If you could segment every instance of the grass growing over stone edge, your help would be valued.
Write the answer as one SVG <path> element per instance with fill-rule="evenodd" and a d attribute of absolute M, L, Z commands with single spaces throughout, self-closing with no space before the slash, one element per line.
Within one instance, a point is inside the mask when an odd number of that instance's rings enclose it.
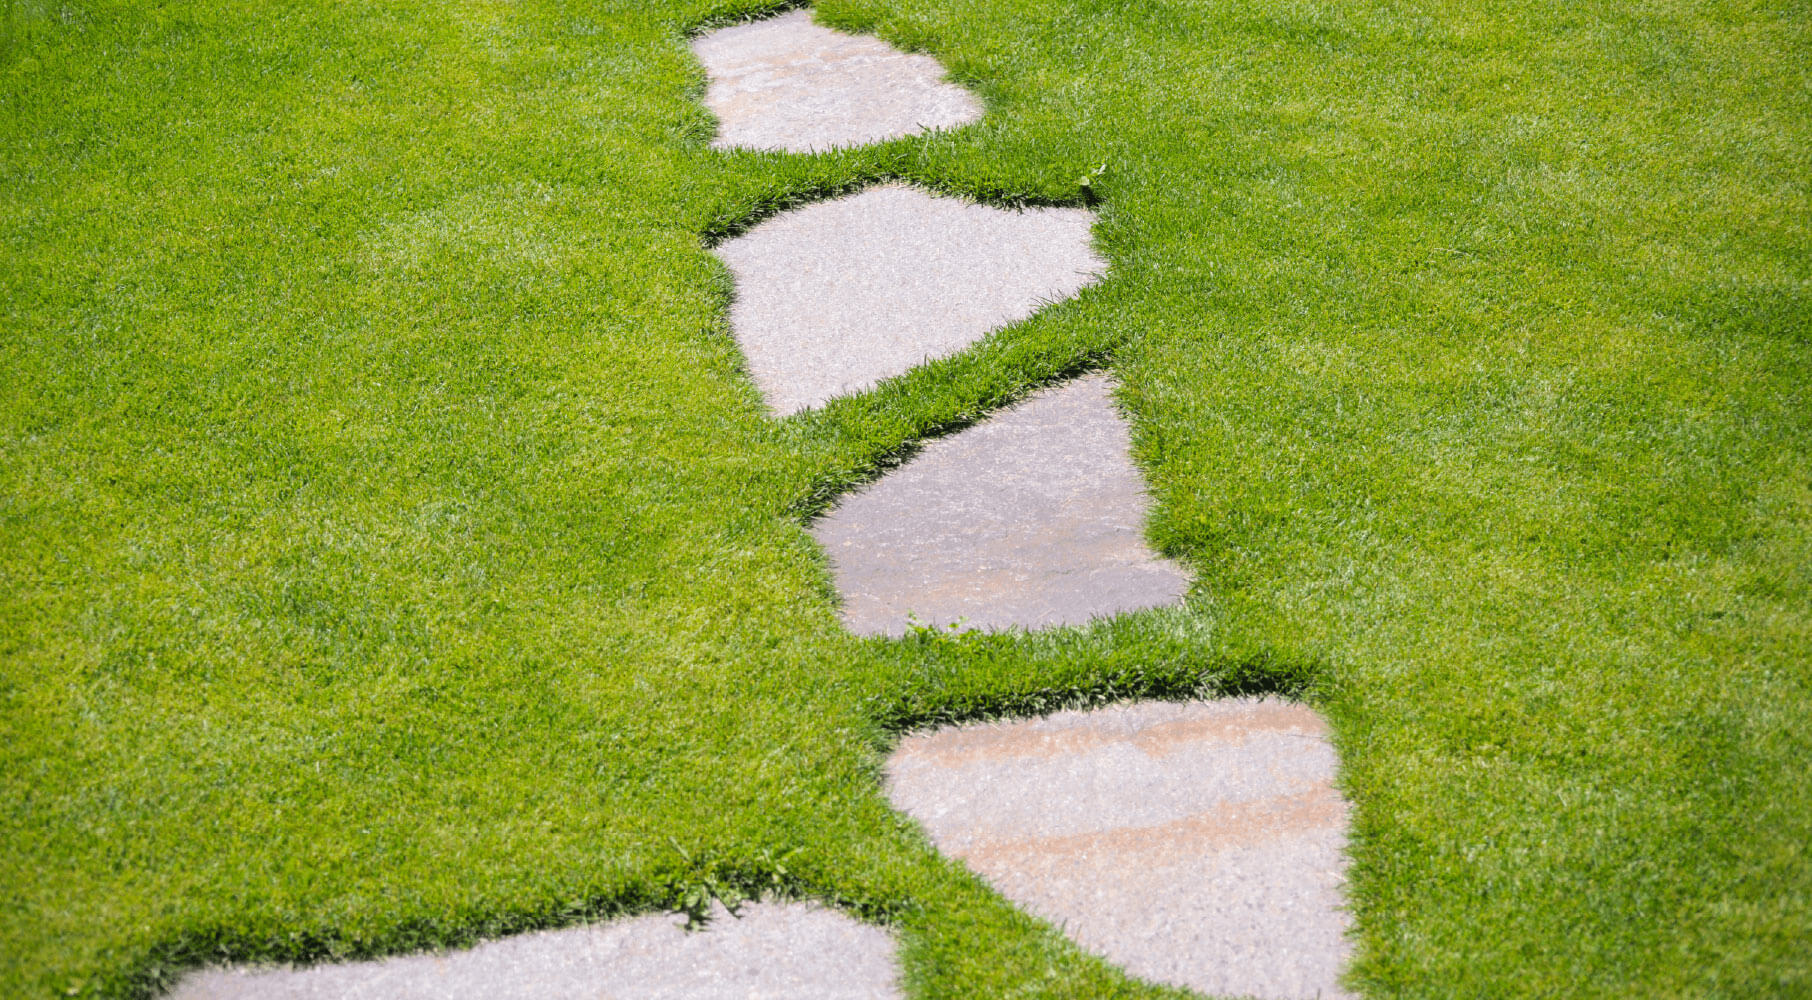
<path fill-rule="evenodd" d="M 916 996 L 1149 996 L 939 859 L 877 796 L 879 752 L 897 726 L 1136 695 L 1263 689 L 1304 694 L 1332 717 L 1356 814 L 1357 985 L 1384 996 L 1795 995 L 1808 987 L 1812 608 L 1807 29 L 1803 11 L 1762 4 L 824 3 L 820 18 L 934 52 L 986 100 L 989 118 L 955 133 L 812 157 L 713 152 L 684 33 L 759 9 L 732 3 L 390 7 L 9 3 L 0 58 L 4 359 L 0 393 L 0 886 L 0 992 L 141 996 L 177 964 L 202 960 L 375 954 L 760 889 L 825 899 L 899 927 Z M 1152 536 L 1198 575 L 1188 606 L 1054 635 L 860 642 L 839 632 L 827 579 L 799 520 L 926 434 L 962 424 L 1052 378 L 1111 360 L 1158 503 Z M 967 353 L 811 415 L 767 421 L 722 323 L 729 281 L 700 243 L 792 200 L 896 178 L 1003 203 L 1072 203 L 1100 164 L 1098 240 L 1115 267 L 1108 281 Z"/>

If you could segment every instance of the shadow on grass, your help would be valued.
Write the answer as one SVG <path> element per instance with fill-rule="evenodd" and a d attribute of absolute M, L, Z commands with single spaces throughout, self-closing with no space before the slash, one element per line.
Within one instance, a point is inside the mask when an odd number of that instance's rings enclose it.
<path fill-rule="evenodd" d="M 962 632 L 921 626 L 899 640 L 874 640 L 872 653 L 902 679 L 891 693 L 869 699 L 866 709 L 884 749 L 907 731 L 951 724 L 1033 716 L 1141 699 L 1176 701 L 1262 695 L 1309 701 L 1316 695 L 1325 671 L 1317 664 L 1287 662 L 1265 651 L 1207 651 L 1213 643 L 1203 642 L 1185 609 L 1120 616 L 1087 628 L 1039 632 Z"/>

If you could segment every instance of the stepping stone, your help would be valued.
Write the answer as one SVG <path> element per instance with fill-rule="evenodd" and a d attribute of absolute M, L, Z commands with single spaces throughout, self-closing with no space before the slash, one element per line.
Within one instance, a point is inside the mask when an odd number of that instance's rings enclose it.
<path fill-rule="evenodd" d="M 1106 376 L 1093 375 L 1050 389 L 953 436 L 931 441 L 911 462 L 845 500 L 811 528 L 831 561 L 847 627 L 862 635 L 903 635 L 912 623 L 998 629 L 1087 623 L 1091 618 L 1177 602 L 1187 589 L 1189 578 L 1179 566 L 1152 553 L 1141 534 L 1147 500 L 1142 479 L 1128 457 L 1130 432 L 1112 401 Z"/>
<path fill-rule="evenodd" d="M 904 53 L 875 38 L 850 35 L 815 25 L 806 10 L 714 31 L 697 38 L 692 47 L 705 68 L 709 82 L 705 102 L 721 123 L 714 146 L 809 152 L 861 145 L 979 120 L 982 106 L 967 90 L 944 80 L 944 67 L 930 56 Z"/>
<path fill-rule="evenodd" d="M 784 213 L 719 246 L 716 251 L 734 275 L 736 293 L 729 319 L 756 381 L 776 414 L 789 415 L 908 371 L 928 359 L 957 353 L 996 329 L 1030 316 L 1046 303 L 1068 297 L 1095 280 L 1107 265 L 1089 246 L 1093 214 L 1083 209 L 1044 208 L 1010 211 L 932 195 L 908 186 L 889 185 Z"/>
<path fill-rule="evenodd" d="M 1336 760 L 1322 720 L 1308 708 L 1283 702 L 1244 699 L 1206 703 L 1143 703 L 1060 713 L 1043 719 L 946 728 L 906 738 L 887 764 L 887 791 L 895 806 L 922 823 L 939 850 L 960 859 L 1004 896 L 1066 931 L 1078 943 L 1141 978 L 1211 994 L 1280 998 L 1345 997 L 1336 980 L 1349 954 L 1341 897 L 1347 808 L 1333 785 Z"/>
<path fill-rule="evenodd" d="M 750 903 L 735 918 L 718 905 L 704 931 L 686 932 L 683 917 L 659 914 L 604 924 L 520 935 L 449 954 L 417 954 L 374 961 L 291 969 L 238 968 L 208 970 L 186 976 L 171 995 L 173 1000 L 598 1000 L 793 998 L 801 996 L 861 1000 L 898 997 L 893 940 L 887 932 L 814 905 L 799 903 Z"/>

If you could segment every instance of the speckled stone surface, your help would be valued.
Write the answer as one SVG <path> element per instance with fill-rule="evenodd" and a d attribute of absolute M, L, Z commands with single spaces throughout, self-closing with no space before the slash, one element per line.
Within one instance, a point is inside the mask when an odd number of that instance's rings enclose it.
<path fill-rule="evenodd" d="M 846 34 L 813 24 L 809 11 L 797 11 L 769 19 L 713 31 L 699 37 L 692 45 L 709 78 L 705 103 L 721 122 L 714 146 L 809 152 L 864 144 L 972 122 L 982 116 L 981 105 L 967 90 L 944 80 L 944 67 L 930 56 L 902 53 L 879 39 Z"/>
<path fill-rule="evenodd" d="M 654 915 L 597 925 L 521 935 L 446 954 L 417 954 L 374 961 L 291 969 L 214 969 L 191 974 L 169 995 L 174 1000 L 616 1000 L 737 1000 L 810 997 L 840 1000 L 879 1000 L 898 997 L 893 940 L 887 932 L 817 906 L 799 903 L 753 903 L 742 907 L 740 919 L 717 907 L 704 931 L 685 932 L 682 917 Z"/>
<path fill-rule="evenodd" d="M 905 738 L 887 765 L 887 790 L 895 805 L 921 823 L 939 849 L 963 861 L 1005 896 L 1065 930 L 1080 944 L 1145 979 L 1222 995 L 1280 998 L 1345 997 L 1337 978 L 1348 956 L 1343 895 L 1347 807 L 1333 785 L 1336 761 L 1321 718 L 1307 708 L 1284 701 L 1237 700 L 1181 704 L 1149 702 L 1057 714 L 1038 720 L 950 727 Z"/>
<path fill-rule="evenodd" d="M 930 359 L 956 353 L 998 328 L 1030 316 L 1044 304 L 1073 295 L 1107 268 L 1089 246 L 1093 214 L 1083 209 L 1043 208 L 1013 211 L 974 204 L 900 185 L 887 185 L 778 215 L 715 249 L 734 275 L 735 296 L 730 313 L 731 328 L 770 407 L 781 416 L 816 406 L 836 396 L 861 391 Z"/>
<path fill-rule="evenodd" d="M 849 629 L 867 635 L 902 635 L 912 623 L 992 629 L 1080 624 L 1099 616 L 1177 602 L 1188 588 L 1188 577 L 1180 567 L 1150 551 L 1142 532 L 1147 499 L 1141 477 L 1129 458 L 1129 433 L 1104 377 L 1095 374 L 1044 391 L 970 428 L 930 443 L 908 463 L 843 501 L 811 527 L 831 561 Z"/>

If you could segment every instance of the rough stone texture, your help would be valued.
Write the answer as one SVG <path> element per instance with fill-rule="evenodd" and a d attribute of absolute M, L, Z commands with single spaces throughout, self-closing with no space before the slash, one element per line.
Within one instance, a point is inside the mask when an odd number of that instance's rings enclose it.
<path fill-rule="evenodd" d="M 809 152 L 870 143 L 935 129 L 952 127 L 979 119 L 983 108 L 967 90 L 943 80 L 944 68 L 930 56 L 903 53 L 875 38 L 849 35 L 813 24 L 808 11 L 797 12 L 711 32 L 694 41 L 693 49 L 705 68 L 709 80 L 705 102 L 721 122 L 714 146 Z"/>
<path fill-rule="evenodd" d="M 1142 480 L 1128 458 L 1129 430 L 1112 402 L 1108 380 L 1096 374 L 1047 390 L 958 434 L 930 442 L 915 459 L 840 504 L 812 527 L 833 565 L 847 626 L 859 634 L 903 635 L 914 617 L 923 624 L 991 629 L 1085 623 L 1093 617 L 1171 603 L 1186 591 L 1189 579 L 1180 567 L 1151 553 L 1141 534 L 1147 500 Z"/>
<path fill-rule="evenodd" d="M 736 292 L 729 319 L 755 379 L 775 411 L 784 416 L 905 372 L 928 359 L 955 353 L 1000 327 L 1028 317 L 1046 303 L 1071 296 L 1107 267 L 1089 246 L 1093 214 L 1085 210 L 1049 208 L 1009 211 L 938 196 L 905 186 L 887 185 L 779 215 L 716 249 L 734 275 Z"/>
<path fill-rule="evenodd" d="M 893 941 L 885 931 L 810 904 L 755 903 L 745 906 L 739 919 L 717 907 L 705 931 L 685 932 L 682 918 L 659 914 L 600 925 L 521 935 L 449 954 L 418 954 L 375 961 L 294 969 L 213 969 L 189 975 L 171 995 L 172 1000 L 619 1000 L 691 1000 L 808 997 L 847 1000 L 898 997 Z"/>
<path fill-rule="evenodd" d="M 1348 954 L 1341 898 L 1347 809 L 1332 784 L 1336 761 L 1322 721 L 1308 708 L 1283 702 L 1244 699 L 1192 704 L 1145 703 L 1062 713 L 1038 720 L 947 728 L 906 738 L 888 763 L 888 792 L 895 805 L 922 823 L 939 849 L 964 861 L 1004 895 L 1066 930 L 1079 944 L 1118 963 L 1138 977 L 1216 994 L 1278 998 L 1345 997 L 1336 980 Z"/>

